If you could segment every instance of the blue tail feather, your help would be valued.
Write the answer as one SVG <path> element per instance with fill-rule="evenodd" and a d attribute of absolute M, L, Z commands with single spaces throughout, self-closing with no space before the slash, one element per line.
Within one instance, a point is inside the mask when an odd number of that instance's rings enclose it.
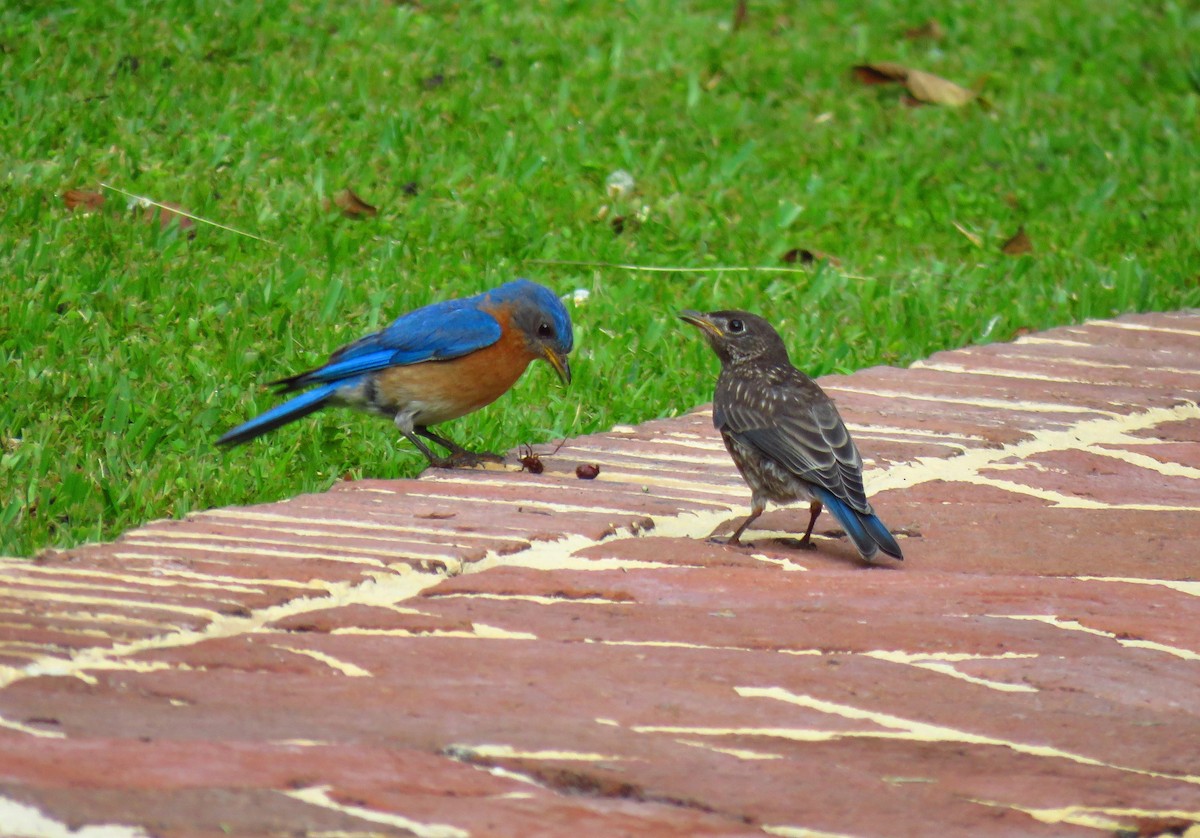
<path fill-rule="evenodd" d="M 232 429 L 217 440 L 217 445 L 235 445 L 247 442 L 277 428 L 308 415 L 322 408 L 344 382 L 337 382 L 324 385 L 299 395 Z"/>
<path fill-rule="evenodd" d="M 824 489 L 816 489 L 815 493 L 818 499 L 834 516 L 844 528 L 863 558 L 870 559 L 881 550 L 885 553 L 899 560 L 903 559 L 901 550 L 894 537 L 877 515 L 860 513 Z"/>

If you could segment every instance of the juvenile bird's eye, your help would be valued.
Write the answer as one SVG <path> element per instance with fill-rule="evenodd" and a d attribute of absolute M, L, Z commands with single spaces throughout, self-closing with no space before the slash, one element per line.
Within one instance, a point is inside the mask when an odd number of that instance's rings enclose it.
<path fill-rule="evenodd" d="M 553 337 L 554 333 L 553 327 L 549 324 L 545 322 L 539 324 L 537 332 L 540 338 L 548 338 Z"/>
<path fill-rule="evenodd" d="M 744 323 L 739 319 L 733 319 L 729 321 L 728 326 L 729 331 L 733 333 L 740 333 L 744 331 Z"/>

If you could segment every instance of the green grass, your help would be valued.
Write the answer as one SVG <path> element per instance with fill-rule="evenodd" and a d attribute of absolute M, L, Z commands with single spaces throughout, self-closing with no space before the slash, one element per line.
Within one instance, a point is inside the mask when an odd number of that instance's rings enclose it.
<path fill-rule="evenodd" d="M 753 308 L 781 325 L 797 363 L 815 374 L 914 360 L 934 351 L 1119 312 L 1200 305 L 1198 130 L 1200 126 L 1200 13 L 1193 4 L 1036 0 L 1015 4 L 971 2 L 751 3 L 747 27 L 730 33 L 733 2 L 423 3 L 419 8 L 390 2 L 105 2 L 90 4 L 19 2 L 0 9 L 0 340 L 6 397 L 0 407 L 0 554 L 109 538 L 147 519 L 322 490 L 343 476 L 412 476 L 424 461 L 382 420 L 331 410 L 228 453 L 212 446 L 217 434 L 275 402 L 260 384 L 319 362 L 333 349 L 414 307 L 528 275 L 564 293 L 586 287 L 592 298 L 572 312 L 577 326 L 576 383 L 566 390 L 539 364 L 501 402 L 443 429 L 464 444 L 497 450 L 685 411 L 709 398 L 715 363 L 700 340 L 673 318 L 678 308 Z M 859 87 L 847 70 L 863 60 L 898 60 L 968 85 L 983 83 L 988 106 L 906 108 L 895 88 Z M 277 247 L 200 224 L 194 238 L 138 220 L 115 193 L 98 213 L 69 213 L 59 196 L 105 181 L 276 241 Z M 538 258 L 670 266 L 773 265 L 793 246 L 829 251 L 842 263 L 804 273 L 649 273 L 538 264 Z M 606 175 L 621 167 L 635 175 L 639 191 L 608 214 L 647 217 L 618 236 L 600 212 Z M 376 219 L 348 220 L 326 206 L 346 186 L 381 209 Z M 936 14 L 947 31 L 942 42 L 905 40 L 903 30 Z M 1030 256 L 1003 256 L 998 246 L 1023 223 L 1036 249 Z"/>

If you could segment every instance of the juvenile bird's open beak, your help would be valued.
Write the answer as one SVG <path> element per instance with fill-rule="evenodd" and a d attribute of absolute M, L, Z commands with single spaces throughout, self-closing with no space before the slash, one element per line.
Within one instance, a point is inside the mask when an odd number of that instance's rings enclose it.
<path fill-rule="evenodd" d="M 713 323 L 705 314 L 692 310 L 685 310 L 680 312 L 678 316 L 686 322 L 699 328 L 709 337 L 716 338 L 720 338 L 722 335 L 720 328 Z"/>
<path fill-rule="evenodd" d="M 553 367 L 564 385 L 569 385 L 571 381 L 571 372 L 568 360 L 566 355 L 558 353 L 549 347 L 545 347 L 543 351 L 545 360 Z"/>

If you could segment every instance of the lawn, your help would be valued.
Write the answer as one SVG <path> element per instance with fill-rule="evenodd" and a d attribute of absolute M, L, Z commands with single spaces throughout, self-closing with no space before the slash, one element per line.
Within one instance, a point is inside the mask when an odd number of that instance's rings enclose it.
<path fill-rule="evenodd" d="M 1200 154 L 1200 11 L 1189 2 L 754 2 L 735 28 L 735 2 L 613 2 L 114 2 L 84 4 L 15 2 L 0 9 L 0 343 L 7 397 L 0 406 L 0 554 L 30 555 L 43 548 L 108 538 L 149 519 L 321 490 L 342 478 L 413 476 L 424 461 L 385 421 L 334 409 L 229 452 L 213 447 L 218 434 L 276 402 L 263 383 L 318 363 L 331 351 L 415 307 L 527 275 L 563 293 L 591 292 L 572 312 L 578 341 L 570 390 L 539 364 L 499 403 L 441 429 L 465 445 L 496 450 L 683 412 L 709 399 L 716 360 L 674 313 L 682 307 L 755 309 L 780 325 L 797 364 L 814 374 L 913 361 L 939 349 L 1010 338 L 1022 331 L 1124 312 L 1200 305 Z M 876 61 L 903 62 L 983 92 L 965 107 L 907 105 L 900 87 L 861 85 L 850 67 Z M 148 223 L 145 211 L 100 183 L 178 206 L 228 227 Z M 72 188 L 105 195 L 102 207 L 68 209 L 62 195 Z M 348 217 L 338 203 L 347 188 L 379 211 Z M 635 190 L 612 198 L 604 184 L 617 169 L 632 175 Z M 807 266 L 783 258 L 798 247 L 836 257 Z M 1033 250 L 1006 254 L 1001 246 L 1023 226 Z M 940 38 L 905 34 L 936 16 Z M 678 268 L 660 273 L 581 262 Z"/>

